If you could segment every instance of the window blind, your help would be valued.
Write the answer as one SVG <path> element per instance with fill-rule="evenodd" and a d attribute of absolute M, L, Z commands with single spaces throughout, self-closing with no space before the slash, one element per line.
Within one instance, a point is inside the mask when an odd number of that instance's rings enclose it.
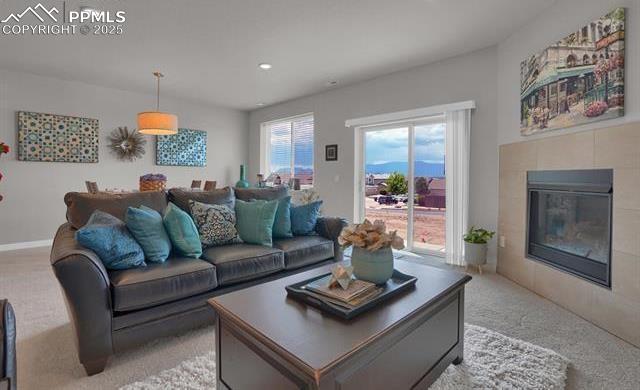
<path fill-rule="evenodd" d="M 313 116 L 295 117 L 289 120 L 277 121 L 266 124 L 266 128 L 269 139 L 269 160 L 267 178 L 267 182 L 275 183 L 279 181 L 283 184 L 288 183 L 290 178 L 298 178 L 302 187 L 310 188 L 313 184 L 313 158 L 314 120 Z"/>

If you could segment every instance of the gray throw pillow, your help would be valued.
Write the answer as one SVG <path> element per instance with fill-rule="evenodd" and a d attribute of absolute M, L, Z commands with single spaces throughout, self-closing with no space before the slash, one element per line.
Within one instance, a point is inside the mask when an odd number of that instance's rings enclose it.
<path fill-rule="evenodd" d="M 189 202 L 191 214 L 199 232 L 201 242 L 204 247 L 223 245 L 241 242 L 236 227 L 236 216 L 234 210 L 224 205 L 218 205 L 206 204 L 190 200 Z"/>

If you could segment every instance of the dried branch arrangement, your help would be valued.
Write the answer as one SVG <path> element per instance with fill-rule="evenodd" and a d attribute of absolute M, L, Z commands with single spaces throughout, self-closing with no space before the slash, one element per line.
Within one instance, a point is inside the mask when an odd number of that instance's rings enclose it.
<path fill-rule="evenodd" d="M 404 249 L 404 241 L 401 237 L 397 235 L 397 231 L 393 231 L 389 233 L 386 232 L 386 224 L 381 220 L 375 220 L 372 224 L 367 218 L 363 223 L 351 225 L 343 229 L 339 237 L 339 244 L 345 247 L 352 246 L 366 249 L 370 251 L 375 251 L 384 248 L 391 247 L 395 249 Z"/>

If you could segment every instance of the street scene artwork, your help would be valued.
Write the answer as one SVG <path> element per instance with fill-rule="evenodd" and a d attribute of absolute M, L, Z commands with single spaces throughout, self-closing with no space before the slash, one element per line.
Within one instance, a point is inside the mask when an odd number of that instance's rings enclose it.
<path fill-rule="evenodd" d="M 526 136 L 550 130 L 560 129 L 592 122 L 624 116 L 625 18 L 625 8 L 617 8 L 606 15 L 583 26 L 549 47 L 521 62 L 521 134 Z"/>

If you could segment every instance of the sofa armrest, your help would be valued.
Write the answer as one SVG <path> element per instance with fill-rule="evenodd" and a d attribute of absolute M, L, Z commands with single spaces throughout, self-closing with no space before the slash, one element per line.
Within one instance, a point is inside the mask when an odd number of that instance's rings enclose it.
<path fill-rule="evenodd" d="M 347 222 L 344 218 L 334 217 L 320 217 L 317 222 L 315 227 L 315 231 L 321 236 L 328 239 L 332 240 L 334 244 L 334 256 L 336 260 L 341 261 L 343 260 L 343 253 L 341 245 L 338 242 L 338 238 L 343 228 L 347 226 Z"/>
<path fill-rule="evenodd" d="M 16 390 L 17 367 L 16 354 L 16 325 L 15 314 L 9 302 L 5 299 L 0 300 L 0 389 Z"/>
<path fill-rule="evenodd" d="M 109 276 L 102 262 L 96 253 L 79 245 L 75 239 L 75 229 L 67 222 L 59 228 L 54 240 L 51 255 L 51 263 L 55 274 L 62 287 L 67 305 L 68 312 L 75 331 L 79 358 L 85 367 L 94 366 L 99 362 L 106 362 L 106 358 L 113 353 L 112 340 L 112 306 Z"/>

